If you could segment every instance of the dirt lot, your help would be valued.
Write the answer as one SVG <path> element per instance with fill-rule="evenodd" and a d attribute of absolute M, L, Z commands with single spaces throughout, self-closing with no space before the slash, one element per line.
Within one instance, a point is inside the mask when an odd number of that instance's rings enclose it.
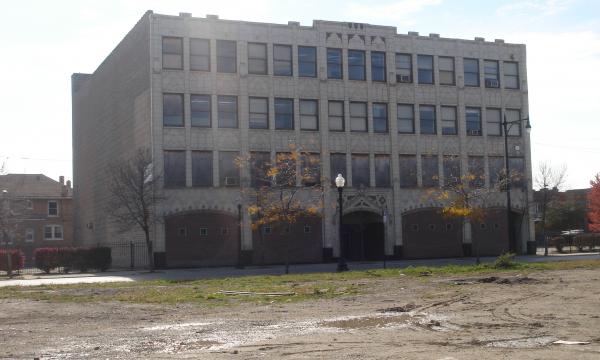
<path fill-rule="evenodd" d="M 460 359 L 600 359 L 600 270 L 578 269 L 574 270 L 541 271 L 524 274 L 506 272 L 473 276 L 402 276 L 352 280 L 359 293 L 335 298 L 283 303 L 249 303 L 225 306 L 209 306 L 193 304 L 169 305 L 146 305 L 112 302 L 52 302 L 17 299 L 0 300 L 0 358 L 80 359 L 85 358 L 117 359 L 152 358 L 207 359 Z M 555 340 L 573 340 L 589 342 L 585 345 L 556 345 Z"/>

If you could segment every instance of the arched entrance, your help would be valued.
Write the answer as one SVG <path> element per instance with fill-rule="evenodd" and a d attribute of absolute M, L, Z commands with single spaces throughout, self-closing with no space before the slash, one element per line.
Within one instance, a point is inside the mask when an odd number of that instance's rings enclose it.
<path fill-rule="evenodd" d="M 367 211 L 356 211 L 344 215 L 343 220 L 342 235 L 345 247 L 345 255 L 347 259 L 352 261 L 369 260 L 382 260 L 384 255 L 384 250 L 385 230 L 382 216 L 376 213 Z"/>

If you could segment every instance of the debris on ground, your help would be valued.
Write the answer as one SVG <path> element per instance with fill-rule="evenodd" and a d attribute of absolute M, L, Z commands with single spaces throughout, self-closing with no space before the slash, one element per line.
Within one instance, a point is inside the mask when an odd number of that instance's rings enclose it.
<path fill-rule="evenodd" d="M 240 291 L 236 291 L 220 290 L 217 292 L 226 295 L 244 295 L 265 296 L 293 296 L 297 294 L 294 292 L 260 292 Z"/>
<path fill-rule="evenodd" d="M 461 279 L 457 279 L 451 280 L 451 283 L 455 285 L 470 285 L 480 283 L 490 283 L 511 285 L 520 284 L 538 284 L 543 282 L 539 280 L 525 276 L 523 277 L 519 276 L 506 278 L 504 278 L 493 276 L 488 277 L 479 278 Z"/>
<path fill-rule="evenodd" d="M 403 306 L 399 306 L 386 308 L 382 309 L 378 309 L 377 312 L 383 313 L 396 312 L 401 313 L 405 312 L 409 312 L 417 308 L 418 307 L 414 303 L 410 303 Z"/>
<path fill-rule="evenodd" d="M 559 340 L 554 342 L 551 344 L 562 345 L 586 345 L 591 343 L 588 341 L 573 341 Z"/>

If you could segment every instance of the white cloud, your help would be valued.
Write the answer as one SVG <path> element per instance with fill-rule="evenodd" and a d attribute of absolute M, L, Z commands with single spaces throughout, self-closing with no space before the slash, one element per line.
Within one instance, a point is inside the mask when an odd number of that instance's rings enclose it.
<path fill-rule="evenodd" d="M 383 4 L 367 4 L 352 2 L 348 4 L 344 11 L 344 16 L 348 18 L 375 24 L 380 23 L 388 23 L 392 22 L 396 25 L 406 26 L 415 24 L 414 15 L 420 12 L 427 7 L 441 4 L 443 0 L 401 0 Z"/>
<path fill-rule="evenodd" d="M 518 0 L 502 6 L 497 9 L 497 15 L 504 16 L 548 16 L 557 14 L 567 9 L 574 0 L 526 0 L 528 1 Z"/>

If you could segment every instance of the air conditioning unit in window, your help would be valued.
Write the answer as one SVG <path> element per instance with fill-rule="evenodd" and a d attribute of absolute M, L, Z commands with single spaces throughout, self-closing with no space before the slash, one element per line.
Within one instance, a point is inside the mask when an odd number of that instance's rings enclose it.
<path fill-rule="evenodd" d="M 486 79 L 485 82 L 485 86 L 489 88 L 499 88 L 499 84 L 498 80 L 494 79 Z"/>
<path fill-rule="evenodd" d="M 237 186 L 238 184 L 238 178 L 236 177 L 225 177 L 225 186 Z"/>
<path fill-rule="evenodd" d="M 468 135 L 473 136 L 477 136 L 481 135 L 481 131 L 479 130 L 468 130 L 467 133 Z"/>
<path fill-rule="evenodd" d="M 410 83 L 411 81 L 410 76 L 408 75 L 396 75 L 397 82 L 402 83 Z"/>

